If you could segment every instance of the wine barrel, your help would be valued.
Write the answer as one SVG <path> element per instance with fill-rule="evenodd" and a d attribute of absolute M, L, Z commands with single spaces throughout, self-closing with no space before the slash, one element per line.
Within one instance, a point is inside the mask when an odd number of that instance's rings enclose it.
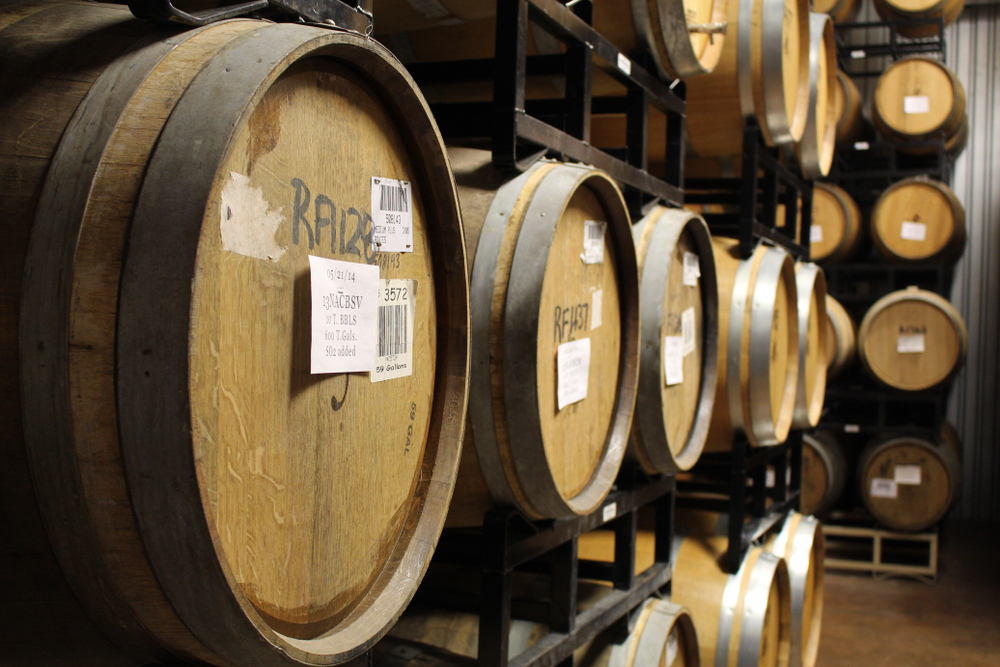
<path fill-rule="evenodd" d="M 870 226 L 873 243 L 882 256 L 893 261 L 906 262 L 954 261 L 962 255 L 966 240 L 964 209 L 954 193 L 945 183 L 921 175 L 896 182 L 883 192 L 872 208 Z"/>
<path fill-rule="evenodd" d="M 829 14 L 832 20 L 836 23 L 849 23 L 855 20 L 861 8 L 861 0 L 815 0 L 812 4 L 813 11 Z"/>
<path fill-rule="evenodd" d="M 765 542 L 764 549 L 783 558 L 788 570 L 790 585 L 792 618 L 791 623 L 791 648 L 790 667 L 815 667 L 821 634 L 824 591 L 824 570 L 825 544 L 820 522 L 814 517 L 790 511 L 779 532 L 771 534 Z"/>
<path fill-rule="evenodd" d="M 843 262 L 853 257 L 857 252 L 863 239 L 861 231 L 862 221 L 860 209 L 848 193 L 838 186 L 826 183 L 814 183 L 813 204 L 810 233 L 810 257 L 813 261 L 828 263 Z"/>
<path fill-rule="evenodd" d="M 791 627 L 791 600 L 788 570 L 783 559 L 759 547 L 753 547 L 748 551 L 738 572 L 733 575 L 726 574 L 718 565 L 726 551 L 728 539 L 704 533 L 687 536 L 675 536 L 673 544 L 673 570 L 670 599 L 689 610 L 696 630 L 701 665 L 719 665 L 730 667 L 787 665 L 790 657 Z M 581 559 L 612 562 L 614 558 L 614 533 L 604 530 L 585 533 L 579 537 L 578 552 Z M 654 564 L 655 536 L 652 531 L 638 530 L 636 540 L 636 572 L 643 572 Z M 716 518 L 701 512 L 706 522 Z"/>
<path fill-rule="evenodd" d="M 793 259 L 785 251 L 760 245 L 748 260 L 740 260 L 738 242 L 732 239 L 713 238 L 719 294 L 719 357 L 715 405 L 704 451 L 724 451 L 730 449 L 736 432 L 742 432 L 754 447 L 784 443 L 791 426 L 797 390 L 799 347 L 797 296 Z"/>
<path fill-rule="evenodd" d="M 837 378 L 843 371 L 854 363 L 857 355 L 856 332 L 856 327 L 853 320 L 840 303 L 828 294 L 826 298 L 827 325 L 826 346 L 826 354 L 828 362 L 827 377 L 829 382 Z"/>
<path fill-rule="evenodd" d="M 968 143 L 969 135 L 969 122 L 967 113 L 963 113 L 962 119 L 957 130 L 945 143 L 945 151 L 950 157 L 955 158 L 959 156 L 965 149 Z M 918 152 L 912 150 L 903 144 L 902 148 L 903 152 Z"/>
<path fill-rule="evenodd" d="M 799 262 L 796 267 L 796 280 L 799 344 L 798 376 L 795 402 L 792 420 L 792 428 L 809 428 L 818 425 L 824 403 L 827 372 L 827 347 L 826 282 L 823 270 L 813 263 Z"/>
<path fill-rule="evenodd" d="M 953 424 L 946 419 L 942 424 L 940 429 L 939 436 L 940 442 L 952 450 L 960 462 L 964 459 L 963 451 L 963 447 L 961 439 Z"/>
<path fill-rule="evenodd" d="M 874 7 L 881 18 L 886 21 L 904 21 L 942 19 L 945 26 L 949 25 L 956 20 L 964 8 L 966 0 L 874 0 Z M 896 27 L 899 34 L 912 38 L 932 37 L 938 35 L 938 27 L 935 23 L 919 24 L 898 23 Z"/>
<path fill-rule="evenodd" d="M 19 490 L 9 507 L 38 508 L 61 571 L 93 621 L 139 664 L 176 659 L 219 665 L 334 665 L 364 652 L 390 627 L 414 594 L 441 530 L 457 469 L 468 388 L 468 296 L 458 199 L 441 136 L 413 80 L 387 50 L 361 35 L 300 25 L 238 19 L 182 32 L 136 21 L 124 6 L 51 2 L 0 30 L 3 118 L 0 143 L 4 163 L 23 166 L 19 181 L 3 180 L 9 258 L 2 271 L 3 377 L 20 377 L 21 389 L 5 395 L 2 426 L 17 437 L 14 450 L 30 469 L 33 489 L 6 480 L 25 472 L 4 462 L 0 486 Z M 384 178 L 404 182 L 388 193 L 411 221 L 410 253 L 381 250 L 369 241 Z M 400 291 L 395 329 L 379 323 L 381 280 Z M 376 377 L 376 353 L 391 344 L 399 377 Z M 33 647 L 16 647 L 3 656 L 34 665 Z M 343 296 L 331 297 L 330 271 L 340 277 Z M 326 363 L 328 347 L 338 355 L 334 374 Z M 363 303 L 367 322 L 350 322 Z"/>
<path fill-rule="evenodd" d="M 827 176 L 831 169 L 836 141 L 837 121 L 834 100 L 836 85 L 836 44 L 832 20 L 825 14 L 810 11 L 809 62 L 809 99 L 806 125 L 801 141 L 794 146 L 803 175 L 808 179 L 817 179 Z"/>
<path fill-rule="evenodd" d="M 641 50 L 647 53 L 661 75 L 671 78 L 687 77 L 712 71 L 718 62 L 724 46 L 728 0 L 669 0 L 654 3 L 643 0 L 609 0 L 594 3 L 592 24 L 596 30 L 626 54 Z M 493 57 L 495 41 L 495 3 L 476 0 L 381 0 L 375 15 L 376 37 L 384 40 L 391 46 L 413 51 L 423 61 L 430 48 L 442 52 L 432 59 L 485 58 Z M 555 38 L 539 35 L 542 30 L 531 30 L 537 45 L 545 50 L 560 48 Z M 477 35 L 475 43 L 465 37 Z"/>
<path fill-rule="evenodd" d="M 908 532 L 919 532 L 932 526 L 942 519 L 958 495 L 961 482 L 961 464 L 952 449 L 915 437 L 893 437 L 873 440 L 863 451 L 858 461 L 858 487 L 865 505 L 878 522 L 893 530 Z"/>
<path fill-rule="evenodd" d="M 966 358 L 968 343 L 966 327 L 962 317 L 947 300 L 934 293 L 912 287 L 887 295 L 875 303 L 865 315 L 858 333 L 858 354 L 866 370 L 873 378 L 889 387 L 909 391 L 921 391 L 944 385 L 958 373 Z"/>
<path fill-rule="evenodd" d="M 800 508 L 804 514 L 821 516 L 830 511 L 843 493 L 849 472 L 846 458 L 842 446 L 836 436 L 826 431 L 816 431 L 803 436 L 802 469 L 802 478 Z"/>
<path fill-rule="evenodd" d="M 837 119 L 836 134 L 836 143 L 847 143 L 856 141 L 860 138 L 864 128 L 864 122 L 862 110 L 863 100 L 861 93 L 851 78 L 841 70 L 837 69 L 833 100 L 834 114 Z"/>
<path fill-rule="evenodd" d="M 883 136 L 892 141 L 902 142 L 935 139 L 942 136 L 947 140 L 958 132 L 965 113 L 966 103 L 964 88 L 954 72 L 939 61 L 925 56 L 910 56 L 900 59 L 885 69 L 879 79 L 872 100 L 872 116 L 875 126 Z"/>
<path fill-rule="evenodd" d="M 686 210 L 656 207 L 632 228 L 639 268 L 642 336 L 639 388 L 629 453 L 650 474 L 689 470 L 700 456 L 707 434 L 715 398 L 718 355 L 718 296 L 711 239 L 707 226 L 700 217 Z"/>
<path fill-rule="evenodd" d="M 533 518 L 561 518 L 594 512 L 612 487 L 626 448 L 637 391 L 639 348 L 638 272 L 628 213 L 618 187 L 604 172 L 584 166 L 542 160 L 516 178 L 492 168 L 490 151 L 455 147 L 449 151 L 458 184 L 470 267 L 472 347 L 468 429 L 460 474 L 448 520 L 450 526 L 480 524 L 485 510 L 497 503 L 514 505 Z"/>
<path fill-rule="evenodd" d="M 807 0 L 749 0 L 745 2 L 730 2 L 727 17 L 729 33 L 718 64 L 713 72 L 687 80 L 687 127 L 693 154 L 704 157 L 731 155 L 742 151 L 744 119 L 755 116 L 767 145 L 800 141 L 804 133 L 809 101 L 809 8 Z"/>
<path fill-rule="evenodd" d="M 609 632 L 604 632 L 574 651 L 574 664 L 578 667 L 641 667 L 645 665 L 662 665 L 666 667 L 695 667 L 699 665 L 697 636 L 689 611 L 668 600 L 649 598 L 637 608 L 634 628 L 623 641 Z M 458 662 L 443 662 L 439 664 L 474 665 L 478 656 L 479 616 L 468 613 L 417 608 L 407 611 L 386 639 L 376 647 L 376 656 L 409 645 L 414 651 L 427 652 L 432 659 L 439 658 L 441 649 L 458 658 Z M 514 618 L 510 626 L 508 650 L 511 658 L 521 655 L 547 634 L 548 626 Z M 586 582 L 579 585 L 579 610 L 589 608 L 609 591 L 608 587 Z M 426 663 L 415 660 L 418 654 L 413 654 L 408 662 L 396 664 L 417 666 Z"/>

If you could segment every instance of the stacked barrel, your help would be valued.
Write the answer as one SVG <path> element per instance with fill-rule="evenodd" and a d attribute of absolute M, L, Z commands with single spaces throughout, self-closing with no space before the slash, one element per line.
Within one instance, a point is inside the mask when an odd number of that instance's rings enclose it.
<path fill-rule="evenodd" d="M 828 270 L 829 282 L 827 360 L 831 393 L 837 397 L 867 391 L 882 406 L 879 418 L 850 415 L 831 398 L 830 428 L 819 430 L 807 438 L 803 459 L 803 510 L 822 514 L 863 504 L 881 526 L 898 531 L 925 531 L 942 518 L 957 497 L 961 480 L 960 449 L 941 435 L 943 413 L 912 408 L 906 411 L 890 409 L 894 400 L 937 400 L 943 406 L 949 384 L 965 362 L 968 341 L 963 319 L 947 299 L 952 265 L 962 256 L 966 241 L 966 215 L 957 197 L 943 180 L 925 175 L 890 178 L 874 189 L 870 180 L 842 173 L 841 178 L 815 185 L 811 237 L 811 256 Z M 915 164 L 935 150 L 953 157 L 963 149 L 968 132 L 962 83 L 941 61 L 925 56 L 907 56 L 889 64 L 871 89 L 867 105 L 858 86 L 843 72 L 837 72 L 838 141 L 850 144 L 863 138 L 888 143 L 902 165 Z M 954 20 L 956 3 L 941 3 L 918 11 L 903 1 L 879 1 L 875 7 L 886 20 L 943 17 L 946 23 Z M 864 157 L 870 146 L 864 142 L 842 148 Z M 915 26 L 899 23 L 899 33 L 916 38 Z M 866 108 L 873 127 L 867 128 L 861 114 Z"/>

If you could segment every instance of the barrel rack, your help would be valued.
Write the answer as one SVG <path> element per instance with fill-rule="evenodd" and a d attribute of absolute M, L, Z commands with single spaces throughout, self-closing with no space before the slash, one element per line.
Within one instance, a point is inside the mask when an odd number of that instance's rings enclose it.
<path fill-rule="evenodd" d="M 835 24 L 837 39 L 837 56 L 840 69 L 851 76 L 876 77 L 881 74 L 882 68 L 857 70 L 849 65 L 872 58 L 890 57 L 895 60 L 912 55 L 924 55 L 945 52 L 944 23 L 942 18 L 869 22 L 843 23 Z M 885 39 L 860 44 L 847 42 L 848 35 L 862 31 L 884 30 Z M 899 33 L 899 28 L 933 26 L 934 34 L 921 38 L 908 38 Z"/>
<path fill-rule="evenodd" d="M 591 27 L 592 3 L 574 2 L 571 8 L 555 0 L 496 0 L 497 34 L 495 58 L 409 64 L 407 68 L 420 86 L 449 83 L 493 82 L 493 102 L 434 103 L 430 105 L 444 137 L 450 140 L 489 139 L 495 168 L 521 172 L 546 153 L 598 167 L 621 183 L 632 216 L 638 218 L 656 199 L 674 207 L 683 204 L 684 84 L 679 80 L 664 82 L 650 72 L 644 56 L 623 53 Z M 648 118 L 650 105 L 667 115 L 667 172 L 661 180 L 647 171 Z M 603 114 L 626 114 L 627 148 L 600 150 L 590 144 L 590 116 Z M 566 77 L 564 99 L 525 100 L 526 77 L 539 75 Z M 532 22 L 567 46 L 565 53 L 527 56 L 527 35 Z M 620 97 L 592 97 L 592 74 L 596 65 L 626 87 L 628 94 Z"/>

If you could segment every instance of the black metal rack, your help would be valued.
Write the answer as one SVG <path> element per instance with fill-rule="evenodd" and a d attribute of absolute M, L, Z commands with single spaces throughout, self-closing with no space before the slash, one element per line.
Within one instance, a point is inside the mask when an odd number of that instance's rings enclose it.
<path fill-rule="evenodd" d="M 841 186 L 862 206 L 872 204 L 880 193 L 894 183 L 905 178 L 924 175 L 947 183 L 952 179 L 953 159 L 946 153 L 944 138 L 938 140 L 915 142 L 908 142 L 903 148 L 897 143 L 881 140 L 863 141 L 838 145 L 828 180 Z M 914 155 L 913 150 L 923 151 Z"/>
<path fill-rule="evenodd" d="M 684 85 L 679 79 L 666 84 L 648 71 L 641 56 L 633 60 L 590 26 L 592 6 L 589 2 L 574 3 L 572 10 L 556 0 L 497 0 L 496 48 L 494 58 L 413 64 L 407 67 L 419 85 L 493 81 L 493 102 L 432 103 L 431 107 L 443 136 L 448 139 L 490 138 L 495 167 L 520 172 L 547 153 L 596 166 L 624 185 L 624 194 L 634 216 L 656 198 L 676 207 L 683 203 Z M 594 114 L 625 114 L 628 148 L 601 150 L 590 144 L 590 119 Z M 661 180 L 647 171 L 648 126 L 651 105 L 667 116 L 666 172 Z M 528 75 L 565 76 L 565 98 L 526 101 L 525 85 Z M 532 22 L 565 44 L 565 53 L 527 56 L 527 34 Z M 622 97 L 592 97 L 592 78 L 596 55 L 598 66 L 628 90 Z"/>
<path fill-rule="evenodd" d="M 591 515 L 555 521 L 531 521 L 511 508 L 499 507 L 486 513 L 482 528 L 445 530 L 435 551 L 432 565 L 462 566 L 480 572 L 479 592 L 431 589 L 432 577 L 425 580 L 416 600 L 479 614 L 479 664 L 483 667 L 514 667 L 571 665 L 573 651 L 599 633 L 619 623 L 619 631 L 627 634 L 630 614 L 650 596 L 667 589 L 671 576 L 671 548 L 675 476 L 669 475 L 651 478 L 628 466 L 619 474 L 617 488 L 606 498 L 601 509 Z M 655 563 L 643 573 L 635 573 L 635 549 L 639 508 L 650 505 L 655 508 Z M 607 525 L 616 533 L 614 563 L 580 560 L 576 549 L 580 534 Z M 549 633 L 524 652 L 512 658 L 509 654 L 509 636 L 512 616 L 549 625 Z M 514 599 L 512 585 L 515 570 L 546 574 L 551 577 L 548 599 Z M 577 583 L 580 578 L 611 582 L 614 589 L 582 613 L 577 613 Z"/>
<path fill-rule="evenodd" d="M 945 50 L 944 27 L 943 18 L 850 23 L 835 24 L 837 39 L 837 56 L 840 69 L 852 76 L 875 77 L 881 75 L 881 69 L 859 71 L 849 65 L 853 63 L 864 63 L 869 59 L 889 57 L 895 60 L 912 55 L 943 54 Z M 881 29 L 886 31 L 886 39 L 875 42 L 856 44 L 848 44 L 845 40 L 846 36 L 856 31 Z M 927 37 L 910 38 L 900 34 L 900 28 L 933 28 L 933 34 Z"/>
<path fill-rule="evenodd" d="M 761 238 L 788 250 L 798 258 L 808 259 L 809 247 L 798 242 L 796 238 L 807 238 L 811 224 L 812 202 L 812 184 L 799 177 L 788 167 L 780 162 L 779 149 L 769 149 L 764 146 L 760 130 L 754 121 L 749 120 L 744 129 L 741 178 L 688 179 L 685 183 L 685 194 L 687 203 L 733 205 L 737 207 L 735 213 L 704 213 L 703 217 L 713 233 L 738 238 L 742 254 L 749 257 Z M 784 205 L 786 226 L 781 228 L 776 227 L 778 204 Z M 794 220 L 799 220 L 798 235 L 794 230 Z M 800 198 L 802 210 L 799 216 Z"/>

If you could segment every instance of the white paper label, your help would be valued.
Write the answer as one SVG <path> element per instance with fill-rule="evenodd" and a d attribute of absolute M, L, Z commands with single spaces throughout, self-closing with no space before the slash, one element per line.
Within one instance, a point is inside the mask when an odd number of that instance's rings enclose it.
<path fill-rule="evenodd" d="M 686 286 L 697 286 L 700 275 L 701 277 L 699 260 L 698 256 L 692 253 L 684 251 L 682 284 Z"/>
<path fill-rule="evenodd" d="M 585 338 L 559 345 L 557 349 L 557 401 L 559 410 L 570 404 L 583 400 L 587 395 L 590 358 L 590 338 Z"/>
<path fill-rule="evenodd" d="M 924 114 L 929 113 L 929 97 L 924 95 L 919 95 L 917 96 L 904 96 L 903 102 L 904 110 L 904 114 Z"/>
<path fill-rule="evenodd" d="M 897 353 L 921 353 L 925 352 L 925 336 L 921 333 L 915 334 L 900 334 L 897 339 Z"/>
<path fill-rule="evenodd" d="M 371 184 L 371 207 L 373 220 L 372 245 L 378 252 L 413 252 L 411 182 L 392 179 L 372 177 Z"/>
<path fill-rule="evenodd" d="M 922 242 L 926 240 L 927 224 L 919 222 L 903 221 L 900 230 L 900 237 L 905 240 L 919 241 Z"/>
<path fill-rule="evenodd" d="M 865 50 L 852 50 L 850 54 L 852 59 L 858 59 L 865 58 L 866 54 Z"/>
<path fill-rule="evenodd" d="M 311 358 L 311 373 L 316 374 L 372 371 L 376 352 L 379 268 L 369 265 L 309 256 L 311 285 L 312 329 Z"/>
<path fill-rule="evenodd" d="M 592 297 L 591 310 L 592 314 L 591 319 L 591 331 L 601 326 L 602 322 L 602 312 L 603 290 L 599 289 L 592 293 Z"/>
<path fill-rule="evenodd" d="M 869 150 L 870 146 L 868 142 L 861 141 L 855 143 L 854 146 L 855 150 Z"/>
<path fill-rule="evenodd" d="M 581 256 L 582 261 L 586 264 L 598 264 L 603 263 L 604 255 L 604 239 L 607 223 L 588 220 L 585 220 L 584 229 L 584 237 L 583 244 L 584 252 Z"/>
<path fill-rule="evenodd" d="M 896 465 L 894 469 L 894 480 L 896 484 L 921 485 L 921 467 L 918 465 Z"/>
<path fill-rule="evenodd" d="M 766 488 L 774 488 L 776 479 L 775 471 L 771 468 L 767 468 L 766 473 L 766 479 L 765 484 Z"/>
<path fill-rule="evenodd" d="M 898 495 L 897 482 L 894 480 L 883 478 L 872 478 L 870 486 L 870 495 L 874 498 L 879 498 L 896 499 Z"/>
<path fill-rule="evenodd" d="M 855 424 L 844 424 L 844 431 L 847 433 L 859 433 L 860 429 L 859 425 Z"/>
<path fill-rule="evenodd" d="M 696 346 L 695 337 L 695 314 L 693 306 L 682 312 L 681 318 L 683 343 L 682 354 L 685 357 L 694 351 Z"/>
<path fill-rule="evenodd" d="M 602 520 L 606 522 L 612 519 L 616 516 L 617 510 L 616 503 L 611 503 L 603 507 L 602 514 Z"/>
<path fill-rule="evenodd" d="M 631 73 L 631 63 L 629 59 L 625 56 L 623 54 L 619 53 L 617 57 L 617 65 L 620 70 L 629 76 Z"/>
<path fill-rule="evenodd" d="M 810 243 L 819 243 L 823 241 L 823 230 L 822 226 L 818 225 L 811 225 L 810 230 Z"/>
<path fill-rule="evenodd" d="M 663 362 L 665 381 L 666 386 L 671 386 L 683 383 L 683 338 L 679 336 L 667 336 L 664 338 L 663 355 Z"/>
<path fill-rule="evenodd" d="M 670 667 L 673 665 L 677 658 L 679 648 L 679 644 L 677 634 L 677 629 L 675 626 L 669 634 L 666 649 L 666 667 Z"/>
<path fill-rule="evenodd" d="M 410 376 L 413 371 L 413 345 L 415 298 L 416 280 L 379 280 L 377 338 L 374 368 L 370 377 L 372 382 Z"/>

